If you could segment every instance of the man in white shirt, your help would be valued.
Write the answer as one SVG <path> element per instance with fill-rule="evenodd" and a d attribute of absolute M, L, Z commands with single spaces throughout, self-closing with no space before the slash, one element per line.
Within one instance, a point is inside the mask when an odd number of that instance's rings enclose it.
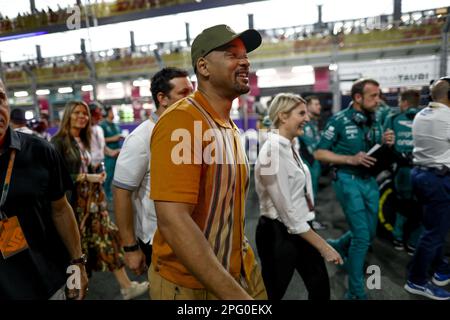
<path fill-rule="evenodd" d="M 113 186 L 116 221 L 124 247 L 126 264 L 134 272 L 139 275 L 146 270 L 151 261 L 153 236 L 157 227 L 155 208 L 153 201 L 149 198 L 150 190 L 150 140 L 151 134 L 157 120 L 170 105 L 192 93 L 193 89 L 186 71 L 169 67 L 161 70 L 151 78 L 151 92 L 157 109 L 150 119 L 143 122 L 126 138 L 117 161 L 114 175 Z"/>
<path fill-rule="evenodd" d="M 414 255 L 409 267 L 408 280 L 404 287 L 406 291 L 438 300 L 450 300 L 450 292 L 440 287 L 450 283 L 450 266 L 444 257 L 443 250 L 446 237 L 450 228 L 450 77 L 444 77 L 431 86 L 431 94 L 433 101 L 414 118 L 412 131 L 413 135 L 413 160 L 415 167 L 411 173 L 413 188 L 415 194 L 423 208 L 423 222 L 424 230 L 420 238 Z M 433 274 L 432 281 L 427 280 L 430 270 Z"/>
<path fill-rule="evenodd" d="M 104 171 L 104 165 L 105 153 L 115 158 L 120 151 L 118 150 L 113 150 L 107 147 L 106 146 L 104 134 L 103 130 L 99 124 L 102 119 L 102 114 L 103 106 L 98 102 L 93 102 L 89 104 L 91 116 L 91 120 L 92 124 L 91 129 L 91 150 L 92 164 L 94 168 L 95 172 L 99 172 Z"/>

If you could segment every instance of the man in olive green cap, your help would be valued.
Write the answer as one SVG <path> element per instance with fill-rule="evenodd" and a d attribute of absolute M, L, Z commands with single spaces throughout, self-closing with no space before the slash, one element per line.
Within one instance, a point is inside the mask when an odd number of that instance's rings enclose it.
<path fill-rule="evenodd" d="M 154 201 L 158 222 L 158 227 L 153 242 L 152 267 L 149 271 L 151 299 L 268 299 L 260 271 L 256 263 L 255 256 L 244 234 L 245 201 L 249 176 L 247 159 L 240 141 L 239 130 L 229 116 L 233 100 L 249 91 L 249 61 L 247 53 L 257 48 L 262 42 L 259 32 L 252 30 L 237 33 L 224 24 L 206 29 L 195 38 L 192 45 L 192 64 L 198 80 L 198 91 L 170 106 L 154 127 L 151 139 L 151 197 Z M 171 137 L 181 135 L 182 141 Z M 189 137 L 184 141 L 187 132 Z"/>

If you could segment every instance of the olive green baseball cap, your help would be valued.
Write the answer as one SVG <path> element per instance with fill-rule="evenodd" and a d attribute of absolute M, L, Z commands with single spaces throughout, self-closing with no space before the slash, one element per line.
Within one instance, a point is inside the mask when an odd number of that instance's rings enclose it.
<path fill-rule="evenodd" d="M 203 30 L 194 40 L 191 47 L 191 56 L 193 69 L 196 70 L 196 63 L 199 58 L 204 57 L 213 50 L 222 46 L 232 41 L 237 38 L 240 38 L 243 42 L 246 48 L 247 52 L 251 52 L 260 46 L 262 39 L 260 33 L 252 28 L 236 34 L 228 25 L 221 24 Z"/>

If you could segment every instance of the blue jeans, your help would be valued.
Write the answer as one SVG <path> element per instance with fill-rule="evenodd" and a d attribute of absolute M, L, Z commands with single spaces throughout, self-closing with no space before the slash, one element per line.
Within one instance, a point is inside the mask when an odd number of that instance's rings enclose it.
<path fill-rule="evenodd" d="M 367 297 L 365 290 L 364 263 L 367 251 L 375 235 L 378 219 L 378 212 L 379 192 L 376 180 L 373 178 L 364 179 L 347 173 L 337 172 L 337 179 L 334 183 L 335 192 L 342 207 L 348 223 L 351 229 L 337 240 L 337 245 L 342 248 L 348 248 L 347 270 L 349 277 L 349 291 L 347 296 L 363 299 Z"/>
<path fill-rule="evenodd" d="M 424 230 L 421 235 L 414 255 L 409 265 L 408 280 L 421 286 L 427 282 L 429 271 L 442 273 L 446 274 L 450 272 L 450 268 L 444 257 L 443 249 L 446 236 L 450 228 L 450 174 L 442 176 L 433 171 L 426 171 L 418 168 L 414 168 L 411 173 L 414 192 L 423 208 L 423 224 Z"/>

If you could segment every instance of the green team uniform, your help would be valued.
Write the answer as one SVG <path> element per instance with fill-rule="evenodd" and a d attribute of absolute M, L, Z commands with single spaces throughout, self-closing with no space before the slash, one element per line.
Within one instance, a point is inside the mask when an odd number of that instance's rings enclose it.
<path fill-rule="evenodd" d="M 304 134 L 298 137 L 301 148 L 300 151 L 302 158 L 307 165 L 309 169 L 311 174 L 314 196 L 317 196 L 319 178 L 321 174 L 321 166 L 319 161 L 315 160 L 313 154 L 320 140 L 320 134 L 318 125 L 318 121 L 314 120 L 310 120 L 304 127 Z"/>
<path fill-rule="evenodd" d="M 349 276 L 349 291 L 345 294 L 348 299 L 366 299 L 364 275 L 365 273 L 363 269 L 365 257 L 370 244 L 374 237 L 376 231 L 379 196 L 378 186 L 374 177 L 370 176 L 362 166 L 340 165 L 337 168 L 336 178 L 333 184 L 336 194 L 345 214 L 350 230 L 338 239 L 329 241 L 341 254 L 345 261 L 345 267 Z M 382 127 L 372 114 L 372 120 L 367 118 L 363 113 L 357 111 L 350 106 L 332 117 L 328 122 L 323 132 L 317 149 L 326 149 L 340 155 L 354 155 L 362 151 L 366 152 L 382 140 Z"/>
<path fill-rule="evenodd" d="M 410 206 L 413 200 L 412 185 L 411 179 L 412 159 L 413 144 L 412 127 L 413 119 L 420 109 L 411 107 L 404 112 L 391 113 L 386 119 L 384 125 L 384 129 L 390 129 L 394 131 L 395 135 L 395 139 L 394 150 L 396 154 L 397 162 L 397 168 L 394 174 L 394 186 L 399 205 L 406 201 Z M 403 235 L 403 230 L 407 219 L 405 215 L 412 214 L 413 208 L 405 208 L 403 214 L 397 213 L 395 225 L 393 233 L 396 240 L 409 240 L 409 244 L 415 247 L 421 228 L 416 224 L 413 226 L 414 230 L 407 230 L 407 234 Z"/>
<path fill-rule="evenodd" d="M 112 157 L 105 154 L 105 169 L 107 176 L 104 184 L 105 194 L 110 201 L 112 198 L 112 192 L 111 185 L 114 175 L 115 166 L 117 161 L 117 157 Z M 100 124 L 103 130 L 105 139 L 116 135 L 121 134 L 121 129 L 117 124 L 104 120 Z M 120 148 L 120 144 L 117 140 L 117 142 L 110 142 L 106 143 L 107 147 L 113 150 Z"/>
<path fill-rule="evenodd" d="M 384 103 L 381 103 L 375 112 L 376 120 L 382 125 L 384 124 L 387 117 L 392 113 L 393 109 L 393 108 L 388 105 Z"/>

